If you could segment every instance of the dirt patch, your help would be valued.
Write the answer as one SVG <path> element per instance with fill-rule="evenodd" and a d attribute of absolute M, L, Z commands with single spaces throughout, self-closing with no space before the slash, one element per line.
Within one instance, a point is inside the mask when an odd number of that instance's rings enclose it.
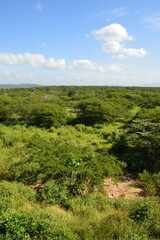
<path fill-rule="evenodd" d="M 138 186 L 138 181 L 126 176 L 121 176 L 123 177 L 119 177 L 118 181 L 116 183 L 110 178 L 106 178 L 104 181 L 104 189 L 108 195 L 109 197 L 114 198 L 122 197 L 126 199 L 143 198 L 144 194 L 144 192 L 142 188 Z"/>
<path fill-rule="evenodd" d="M 30 188 L 35 190 L 38 191 L 43 188 L 44 188 L 44 185 L 40 184 L 36 184 L 34 185 L 28 185 L 29 188 L 30 186 Z"/>

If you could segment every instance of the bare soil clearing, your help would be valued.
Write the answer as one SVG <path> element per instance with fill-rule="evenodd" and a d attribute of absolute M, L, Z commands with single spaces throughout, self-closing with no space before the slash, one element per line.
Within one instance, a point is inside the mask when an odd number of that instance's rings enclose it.
<path fill-rule="evenodd" d="M 117 198 L 122 197 L 125 199 L 143 198 L 144 196 L 144 192 L 142 188 L 140 187 L 139 186 L 138 181 L 126 176 L 121 176 L 123 177 L 119 177 L 118 181 L 116 183 L 110 178 L 106 178 L 104 181 L 104 190 L 105 190 L 109 197 L 113 198 Z"/>

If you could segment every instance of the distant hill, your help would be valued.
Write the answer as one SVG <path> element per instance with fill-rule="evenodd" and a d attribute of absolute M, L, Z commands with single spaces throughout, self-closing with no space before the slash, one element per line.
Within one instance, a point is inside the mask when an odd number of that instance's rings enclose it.
<path fill-rule="evenodd" d="M 0 89 L 4 89 L 15 88 L 28 88 L 41 86 L 37 84 L 29 84 L 25 83 L 23 84 L 0 84 Z"/>

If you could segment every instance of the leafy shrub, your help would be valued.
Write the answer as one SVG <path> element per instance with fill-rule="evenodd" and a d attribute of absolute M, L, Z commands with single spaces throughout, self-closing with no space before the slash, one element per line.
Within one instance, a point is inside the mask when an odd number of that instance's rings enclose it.
<path fill-rule="evenodd" d="M 97 160 L 98 161 L 100 165 L 103 170 L 102 169 L 103 175 L 103 177 L 111 177 L 113 178 L 117 176 L 122 174 L 123 172 L 123 168 L 125 168 L 127 166 L 125 162 L 120 161 L 114 156 L 109 154 L 106 148 L 104 148 L 99 150 L 96 156 Z"/>
<path fill-rule="evenodd" d="M 149 201 L 145 200 L 137 202 L 133 209 L 132 210 L 129 215 L 131 219 L 132 219 L 137 222 L 142 222 L 147 219 L 148 219 L 149 216 L 151 212 L 152 205 Z"/>
<path fill-rule="evenodd" d="M 56 127 L 66 124 L 67 120 L 67 114 L 65 110 L 60 105 L 48 103 L 41 103 L 41 104 L 34 107 L 31 113 L 30 118 L 30 124 L 38 127 L 42 127 L 49 128 L 53 126 Z"/>
<path fill-rule="evenodd" d="M 0 218 L 0 231 L 2 235 L 5 240 L 20 240 L 24 239 L 31 240 L 31 239 L 28 232 L 27 231 L 27 227 L 29 230 L 30 224 L 30 220 L 28 215 L 22 212 L 17 212 L 13 213 L 3 214 Z"/>
<path fill-rule="evenodd" d="M 141 173 L 139 173 L 139 179 L 143 182 L 144 186 L 144 190 L 148 193 L 152 195 L 160 195 L 160 172 L 156 174 L 152 174 L 145 170 Z"/>
<path fill-rule="evenodd" d="M 59 204 L 65 207 L 66 207 L 69 196 L 69 194 L 65 185 L 61 184 L 56 184 L 55 180 L 49 180 L 42 189 L 41 188 L 37 194 L 37 197 L 39 201 L 44 202 L 46 204 Z"/>
<path fill-rule="evenodd" d="M 102 131 L 100 134 L 100 136 L 106 140 L 108 139 L 108 137 L 112 134 L 107 131 Z"/>
<path fill-rule="evenodd" d="M 159 218 L 160 220 L 160 214 L 159 201 L 150 201 L 145 199 L 143 200 L 134 201 L 134 205 L 133 205 L 131 210 L 129 214 L 129 217 L 135 222 L 134 226 L 137 230 L 137 234 L 138 233 L 138 229 L 139 230 L 144 233 L 145 233 L 146 230 L 146 234 L 150 237 L 152 237 L 148 239 L 159 239 L 160 235 L 160 223 Z"/>
<path fill-rule="evenodd" d="M 79 132 L 81 132 L 85 131 L 86 127 L 84 124 L 76 124 L 75 127 Z"/>
<path fill-rule="evenodd" d="M 133 173 L 133 172 L 137 173 L 141 172 L 145 169 L 150 171 L 153 172 L 159 172 L 160 170 L 160 163 L 159 159 L 160 153 L 160 141 L 159 137 L 160 129 L 160 124 L 158 123 L 154 123 L 146 121 L 134 120 L 133 122 L 129 124 L 127 132 L 122 133 L 122 135 L 119 135 L 117 139 L 115 139 L 115 140 L 110 151 L 112 153 L 117 156 L 121 160 L 126 162 L 128 167 L 128 170 Z"/>
<path fill-rule="evenodd" d="M 157 108 L 151 109 L 147 109 L 143 108 L 138 114 L 138 118 L 141 119 L 146 119 L 154 123 L 159 123 L 160 121 L 160 106 L 155 107 Z"/>
<path fill-rule="evenodd" d="M 95 193 L 91 194 L 86 194 L 73 198 L 70 200 L 68 202 L 69 209 L 72 209 L 72 211 L 76 212 L 78 207 L 81 206 L 90 207 L 96 209 L 98 211 L 105 211 L 109 209 L 109 208 L 113 206 L 113 202 L 111 200 L 107 195 L 99 193 Z"/>
<path fill-rule="evenodd" d="M 146 223 L 146 227 L 149 231 L 150 236 L 151 236 L 158 239 L 160 238 L 160 213 L 159 202 L 158 204 L 156 203 L 157 204 L 154 203 L 152 207 L 151 212 L 149 218 Z"/>
<path fill-rule="evenodd" d="M 132 231 L 132 229 L 131 220 L 121 212 L 116 212 L 112 214 L 110 214 L 102 220 L 97 229 L 96 233 L 97 239 L 105 240 L 108 239 L 113 240 L 118 239 L 122 239 L 126 240 L 131 239 Z"/>
<path fill-rule="evenodd" d="M 101 124 L 96 124 L 95 123 L 94 128 L 99 129 L 101 129 L 105 126 Z"/>
<path fill-rule="evenodd" d="M 90 98 L 81 101 L 78 106 L 80 110 L 79 114 L 78 115 L 79 121 L 85 124 L 86 125 L 91 125 L 100 124 L 106 121 L 109 121 L 110 116 L 112 109 L 113 108 L 109 105 L 106 106 L 106 104 L 104 101 L 94 98 Z"/>
<path fill-rule="evenodd" d="M 12 164 L 11 163 L 8 179 L 15 180 L 23 182 L 25 184 L 45 183 L 51 180 L 55 180 L 56 184 L 60 184 L 64 185 L 69 193 L 74 195 L 78 194 L 82 194 L 85 190 L 90 191 L 94 190 L 95 186 L 99 187 L 103 180 L 105 176 L 113 177 L 119 174 L 122 174 L 122 168 L 125 167 L 125 164 L 119 161 L 115 157 L 103 152 L 94 154 L 91 152 L 85 152 L 80 149 L 77 149 L 72 141 L 66 136 L 62 136 L 54 138 L 50 137 L 47 138 L 36 133 L 25 145 L 25 146 L 19 149 L 18 155 L 20 160 Z"/>
<path fill-rule="evenodd" d="M 20 183 L 11 182 L 13 183 L 11 183 L 6 181 L 2 181 L 0 184 L 0 211 L 5 211 L 8 209 L 14 208 L 18 207 L 22 205 L 26 202 L 35 202 L 35 191 L 27 187 Z"/>
<path fill-rule="evenodd" d="M 21 240 L 25 239 L 30 240 L 50 240 L 54 239 L 61 240 L 74 240 L 77 238 L 76 237 L 68 228 L 64 226 L 60 226 L 60 225 L 54 217 L 46 211 L 42 210 L 40 210 L 35 212 L 31 215 L 26 214 L 25 212 L 19 211 L 12 213 L 8 214 L 4 214 L 1 216 L 0 227 L 0 231 L 2 236 L 7 240 Z"/>

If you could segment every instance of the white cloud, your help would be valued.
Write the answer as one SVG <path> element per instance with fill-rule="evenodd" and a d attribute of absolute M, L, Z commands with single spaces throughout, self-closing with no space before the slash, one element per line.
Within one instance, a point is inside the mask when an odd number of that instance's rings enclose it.
<path fill-rule="evenodd" d="M 133 37 L 129 36 L 126 30 L 122 25 L 115 23 L 113 24 L 111 24 L 104 27 L 98 30 L 96 30 L 92 31 L 93 36 L 98 40 L 111 41 L 117 41 L 119 42 L 129 40 L 133 40 Z"/>
<path fill-rule="evenodd" d="M 138 49 L 130 48 L 122 48 L 120 51 L 120 53 L 124 53 L 122 54 L 130 57 L 142 57 L 146 55 L 147 54 L 146 50 L 145 50 L 142 48 Z"/>
<path fill-rule="evenodd" d="M 92 31 L 92 35 L 98 40 L 103 40 L 102 47 L 103 51 L 107 53 L 118 53 L 118 55 L 116 56 L 112 56 L 115 58 L 122 59 L 128 57 L 142 57 L 146 55 L 147 53 L 147 51 L 145 49 L 141 48 L 140 49 L 134 48 L 126 48 L 123 42 L 133 40 L 133 37 L 128 34 L 126 30 L 122 25 L 118 24 L 114 23 L 116 24 L 111 24 L 102 28 L 101 29 Z"/>
<path fill-rule="evenodd" d="M 116 41 L 108 41 L 110 42 L 106 42 L 102 44 L 102 48 L 104 52 L 109 53 L 115 53 L 119 52 L 122 47 L 120 43 Z"/>
<path fill-rule="evenodd" d="M 43 55 L 39 54 L 32 54 L 28 53 L 22 54 L 16 54 L 4 53 L 0 53 L 0 63 L 12 65 L 27 65 L 35 67 L 41 67 L 49 69 L 65 69 L 65 61 L 64 59 L 60 59 L 54 60 L 56 59 L 50 58 L 46 59 Z"/>
<path fill-rule="evenodd" d="M 72 61 L 71 65 L 71 69 L 87 70 L 93 70 L 97 71 L 104 72 L 104 68 L 96 63 L 93 62 L 88 60 L 76 60 Z"/>
<path fill-rule="evenodd" d="M 132 48 L 125 48 L 121 43 L 114 41 L 110 41 L 112 42 L 106 42 L 102 44 L 102 48 L 104 52 L 109 53 L 121 53 L 118 55 L 113 57 L 115 58 L 124 59 L 122 58 L 129 57 L 142 57 L 146 55 L 147 54 L 146 50 L 145 50 L 142 48 L 138 49 Z"/>
<path fill-rule="evenodd" d="M 100 72 L 113 72 L 117 73 L 121 71 L 122 70 L 121 67 L 117 66 L 118 65 L 103 66 L 91 61 L 87 60 L 75 60 L 71 62 L 71 66 L 70 69 L 86 70 L 90 70 Z"/>
<path fill-rule="evenodd" d="M 148 27 L 154 29 L 152 30 L 159 29 L 160 29 L 160 12 L 157 12 L 159 13 L 155 13 L 152 17 L 147 17 L 143 19 L 143 22 L 148 24 Z"/>
<path fill-rule="evenodd" d="M 34 9 L 41 10 L 43 9 L 42 5 L 39 3 L 37 3 L 34 8 Z"/>
<path fill-rule="evenodd" d="M 72 61 L 70 65 L 66 66 L 66 61 L 63 59 L 58 59 L 50 58 L 46 59 L 42 54 L 29 54 L 31 53 L 20 54 L 0 53 L 0 63 L 10 65 L 25 65 L 35 67 L 39 67 L 47 69 L 59 69 L 64 70 L 62 69 L 75 70 L 87 70 L 91 72 L 101 72 L 103 73 L 108 72 L 112 72 L 116 73 L 121 71 L 122 70 L 120 66 L 115 65 L 103 66 L 89 60 L 85 59 L 76 60 Z M 7 74 L 8 70 L 7 72 L 6 70 L 6 76 Z M 0 67 L 4 67 L 2 66 L 0 66 Z"/>
<path fill-rule="evenodd" d="M 117 59 L 125 59 L 127 56 L 123 54 L 118 54 L 120 55 L 116 55 L 112 56 L 112 58 Z"/>

